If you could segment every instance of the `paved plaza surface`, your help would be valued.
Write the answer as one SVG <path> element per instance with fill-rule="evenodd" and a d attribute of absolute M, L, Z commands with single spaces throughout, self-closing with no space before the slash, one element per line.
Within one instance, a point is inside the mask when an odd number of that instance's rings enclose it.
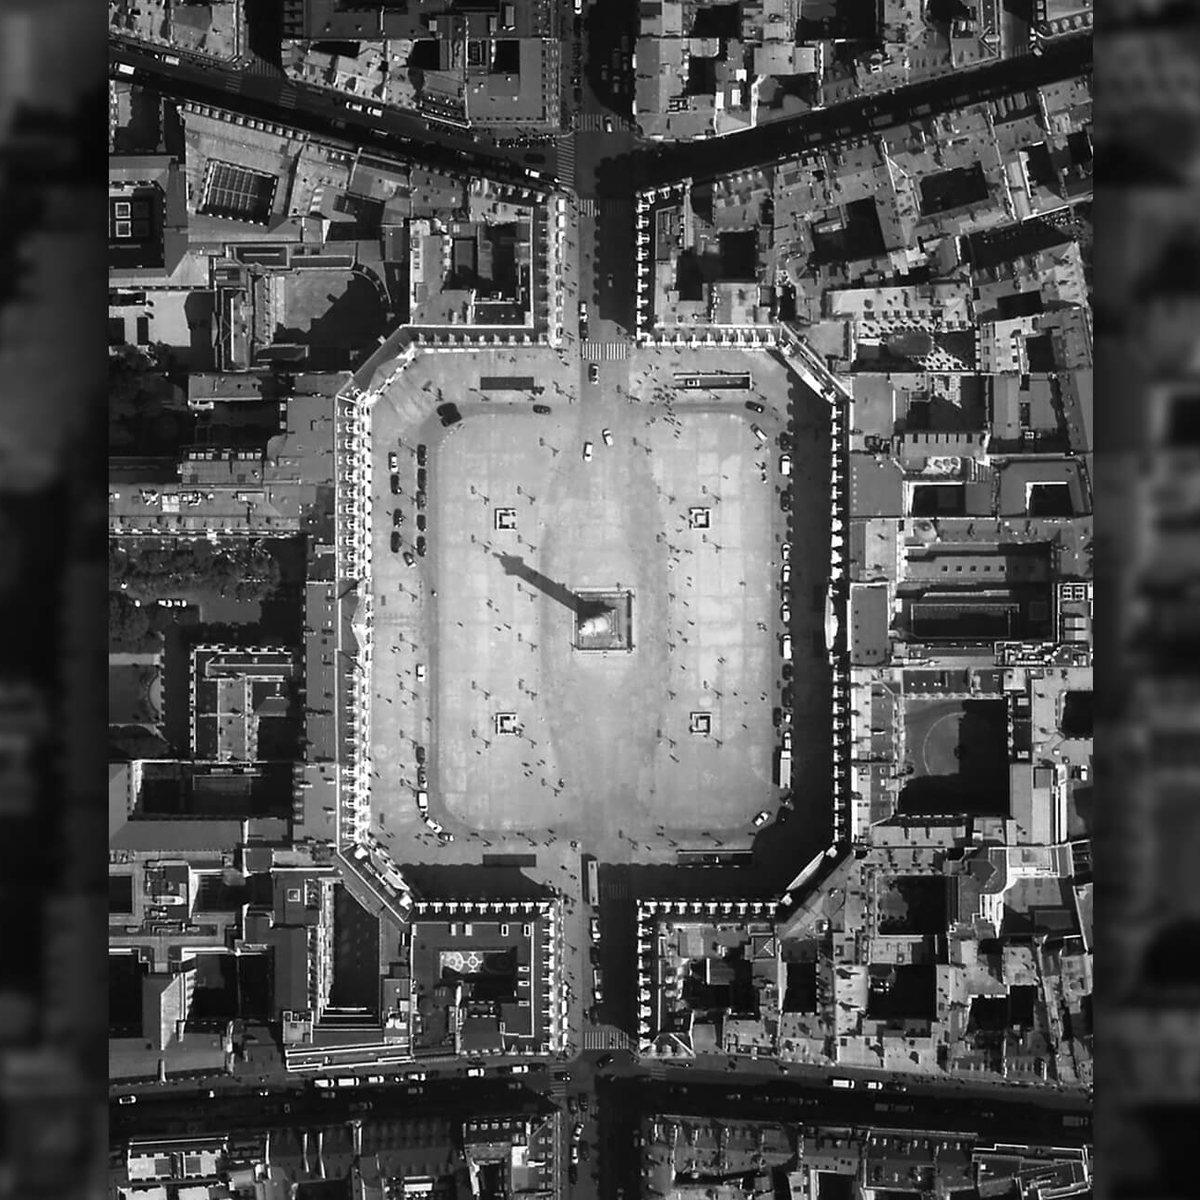
<path fill-rule="evenodd" d="M 605 362 L 600 384 L 581 384 L 578 357 L 544 349 L 425 354 L 408 366 L 374 407 L 374 811 L 398 858 L 428 856 L 401 843 L 414 836 L 431 841 L 416 815 L 417 745 L 424 747 L 431 813 L 457 836 L 437 857 L 450 863 L 529 843 L 569 860 L 568 840 L 610 861 L 669 860 L 677 846 L 750 845 L 754 813 L 778 807 L 772 710 L 781 700 L 780 547 L 785 534 L 777 435 L 785 429 L 787 396 L 794 398 L 793 455 L 827 491 L 828 447 L 825 412 L 774 355 L 712 348 L 689 351 L 634 349 L 621 361 Z M 573 648 L 574 604 L 581 591 L 620 588 L 633 594 L 632 650 L 584 651 Z M 810 646 L 796 646 L 795 709 L 828 713 L 827 665 L 817 658 L 804 685 Z M 681 371 L 750 372 L 755 391 L 680 391 L 673 376 Z M 804 508 L 793 542 L 814 538 L 822 588 L 828 556 L 827 501 Z M 540 394 L 479 390 L 480 380 L 495 375 L 534 376 Z M 804 547 L 793 550 L 793 607 L 809 608 Z M 427 554 L 408 569 L 400 554 L 414 545 L 418 512 L 426 517 Z M 416 445 L 426 445 L 425 508 L 416 508 Z M 458 404 L 464 420 L 444 429 L 432 411 L 447 400 Z M 399 454 L 400 495 L 392 495 L 388 453 Z M 708 529 L 688 527 L 692 508 L 707 509 Z M 708 716 L 707 736 L 688 731 L 694 713 Z M 510 714 L 517 733 L 497 733 L 497 714 Z M 812 761 L 828 757 L 827 719 Z M 512 510 L 512 529 L 496 529 L 497 510 Z M 747 398 L 765 405 L 762 415 L 746 410 Z M 401 552 L 391 551 L 392 532 L 400 532 Z"/>

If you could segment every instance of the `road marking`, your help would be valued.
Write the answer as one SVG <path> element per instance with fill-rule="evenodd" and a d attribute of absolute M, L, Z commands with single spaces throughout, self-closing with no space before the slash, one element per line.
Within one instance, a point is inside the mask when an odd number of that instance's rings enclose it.
<path fill-rule="evenodd" d="M 585 356 L 597 361 L 623 361 L 628 358 L 630 346 L 628 342 L 606 342 L 584 341 L 582 345 L 582 351 Z"/>

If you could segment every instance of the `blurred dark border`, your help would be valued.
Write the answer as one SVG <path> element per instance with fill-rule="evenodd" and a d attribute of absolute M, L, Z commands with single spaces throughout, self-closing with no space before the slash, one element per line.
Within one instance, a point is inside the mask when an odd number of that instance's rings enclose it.
<path fill-rule="evenodd" d="M 0 1095 L 0 1198 L 102 1197 L 107 1193 L 106 1057 L 105 650 L 103 626 L 106 500 L 105 195 L 107 146 L 106 5 L 90 0 L 5 0 L 0 7 L 0 607 L 0 847 Z"/>
<path fill-rule="evenodd" d="M 1192 0 L 1098 0 L 1095 37 L 1096 265 L 1095 323 L 1098 388 L 1096 414 L 1096 570 L 1100 618 L 1095 681 L 1099 701 L 1096 749 L 1100 797 L 1095 828 L 1096 906 L 1096 1192 L 1101 1197 L 1174 1200 L 1199 1194 L 1194 1150 L 1200 1126 L 1200 668 L 1200 473 L 1200 444 L 1169 419 L 1175 397 L 1200 402 L 1200 4 Z"/>

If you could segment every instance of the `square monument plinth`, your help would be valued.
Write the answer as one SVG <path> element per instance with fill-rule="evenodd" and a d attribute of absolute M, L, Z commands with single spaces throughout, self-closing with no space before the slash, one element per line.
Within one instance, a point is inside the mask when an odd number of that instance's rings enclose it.
<path fill-rule="evenodd" d="M 626 589 L 581 589 L 574 592 L 576 603 L 572 627 L 574 648 L 583 651 L 633 651 L 633 591 Z"/>

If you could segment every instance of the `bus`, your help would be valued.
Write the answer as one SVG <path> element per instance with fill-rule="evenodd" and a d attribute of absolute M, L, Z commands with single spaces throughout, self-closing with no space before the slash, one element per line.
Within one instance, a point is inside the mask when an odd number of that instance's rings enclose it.
<path fill-rule="evenodd" d="M 598 875 L 598 864 L 595 856 L 587 855 L 583 859 L 585 869 L 584 878 L 584 901 L 593 906 L 598 904 L 599 900 Z"/>

